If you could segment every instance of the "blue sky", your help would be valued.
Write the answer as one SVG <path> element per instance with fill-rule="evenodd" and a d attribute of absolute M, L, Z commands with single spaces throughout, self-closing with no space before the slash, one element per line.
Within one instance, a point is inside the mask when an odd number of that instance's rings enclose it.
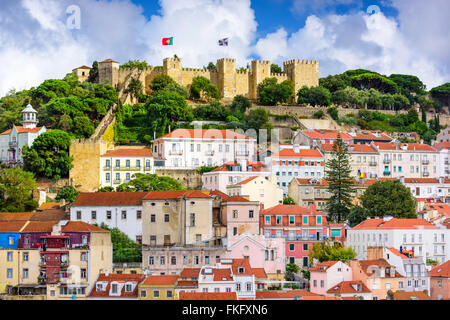
<path fill-rule="evenodd" d="M 236 58 L 237 67 L 246 67 L 252 59 L 265 59 L 282 66 L 283 61 L 294 59 L 318 60 L 321 77 L 357 68 L 369 69 L 388 75 L 395 73 L 418 75 L 429 89 L 450 81 L 450 35 L 448 28 L 450 1 L 444 0 L 185 0 L 0 0 L 0 61 L 9 61 L 0 68 L 0 97 L 12 88 L 19 90 L 30 88 L 49 78 L 61 78 L 76 67 L 111 58 L 123 63 L 131 59 L 146 60 L 151 66 L 161 65 L 164 58 L 176 55 L 183 58 L 183 67 L 200 68 L 220 58 Z M 161 46 L 161 37 L 174 36 L 174 46 Z M 224 48 L 217 45 L 217 39 L 229 37 L 229 46 Z M 367 8 L 374 5 L 380 8 L 379 12 L 367 14 Z M 70 27 L 68 21 L 72 18 L 79 23 L 77 28 Z M 79 9 L 79 18 L 69 9 L 73 6 Z"/>

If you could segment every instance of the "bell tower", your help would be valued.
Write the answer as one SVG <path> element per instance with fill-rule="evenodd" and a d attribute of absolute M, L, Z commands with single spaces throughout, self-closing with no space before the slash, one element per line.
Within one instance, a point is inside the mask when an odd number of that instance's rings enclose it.
<path fill-rule="evenodd" d="M 37 112 L 29 103 L 26 108 L 22 111 L 22 118 L 21 122 L 24 128 L 28 128 L 31 129 L 36 128 L 38 122 L 37 117 Z"/>

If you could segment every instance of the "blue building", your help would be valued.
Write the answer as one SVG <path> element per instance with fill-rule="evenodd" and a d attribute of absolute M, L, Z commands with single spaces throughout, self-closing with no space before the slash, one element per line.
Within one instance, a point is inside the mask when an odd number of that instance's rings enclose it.
<path fill-rule="evenodd" d="M 25 224 L 27 222 L 25 221 L 21 222 L 0 222 L 0 249 L 18 249 L 18 244 L 20 237 L 20 231 Z"/>

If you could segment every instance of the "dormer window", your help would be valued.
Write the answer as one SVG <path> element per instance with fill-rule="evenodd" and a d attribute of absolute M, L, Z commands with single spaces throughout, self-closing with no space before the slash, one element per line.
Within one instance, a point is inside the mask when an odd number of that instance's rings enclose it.
<path fill-rule="evenodd" d="M 133 286 L 132 284 L 126 284 L 125 287 L 125 292 L 132 292 Z"/>
<path fill-rule="evenodd" d="M 103 284 L 101 283 L 97 283 L 96 286 L 96 291 L 100 291 L 98 292 L 103 291 L 104 291 L 103 286 Z"/>
<path fill-rule="evenodd" d="M 245 272 L 245 268 L 243 267 L 239 267 L 238 269 L 238 273 L 244 273 Z"/>
<path fill-rule="evenodd" d="M 113 294 L 117 294 L 118 292 L 118 286 L 115 282 L 114 284 L 111 284 L 111 291 Z"/>

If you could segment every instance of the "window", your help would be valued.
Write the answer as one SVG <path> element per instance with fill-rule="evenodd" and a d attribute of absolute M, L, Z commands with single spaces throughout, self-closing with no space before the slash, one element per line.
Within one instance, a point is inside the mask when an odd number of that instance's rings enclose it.
<path fill-rule="evenodd" d="M 141 290 L 141 297 L 145 298 L 146 296 L 146 290 Z"/>
<path fill-rule="evenodd" d="M 294 251 L 295 249 L 295 244 L 289 244 L 289 249 L 290 251 Z"/>
<path fill-rule="evenodd" d="M 324 280 L 321 280 L 320 283 L 320 287 L 323 288 L 324 288 Z"/>
<path fill-rule="evenodd" d="M 233 210 L 232 215 L 233 213 L 233 218 L 238 218 L 238 210 Z"/>
<path fill-rule="evenodd" d="M 142 218 L 142 211 L 141 210 L 137 210 L 136 213 L 136 217 L 138 220 Z"/>
<path fill-rule="evenodd" d="M 199 257 L 200 256 L 196 255 L 194 257 L 194 264 L 197 265 L 199 264 Z"/>
<path fill-rule="evenodd" d="M 85 279 L 87 276 L 87 269 L 83 268 L 82 267 L 80 274 L 81 274 L 81 278 Z"/>
<path fill-rule="evenodd" d="M 138 169 L 139 171 L 140 167 L 140 160 L 136 160 L 136 169 Z"/>
<path fill-rule="evenodd" d="M 81 220 L 81 211 L 77 211 L 76 213 L 77 217 L 77 220 Z"/>
<path fill-rule="evenodd" d="M 265 218 L 265 223 L 266 225 L 270 225 L 271 223 L 270 219 L 271 220 L 270 218 L 271 217 L 266 215 Z"/>
<path fill-rule="evenodd" d="M 91 218 L 92 220 L 96 220 L 96 211 L 91 211 Z"/>
<path fill-rule="evenodd" d="M 207 254 L 205 257 L 205 263 L 207 266 L 210 262 L 210 258 Z"/>
<path fill-rule="evenodd" d="M 238 283 L 236 285 L 236 291 L 239 292 L 241 291 L 241 285 L 242 284 Z"/>
<path fill-rule="evenodd" d="M 252 284 L 249 282 L 247 282 L 246 287 L 247 292 L 248 291 L 252 291 Z"/>
<path fill-rule="evenodd" d="M 309 244 L 305 243 L 303 245 L 303 251 L 308 251 L 308 245 Z"/>
<path fill-rule="evenodd" d="M 316 219 L 316 224 L 320 225 L 321 223 L 322 225 L 322 217 L 321 216 L 317 216 Z"/>
<path fill-rule="evenodd" d="M 385 285 L 385 289 L 391 289 L 391 284 L 388 282 L 386 282 Z"/>
<path fill-rule="evenodd" d="M 126 173 L 126 178 L 125 179 L 128 183 L 130 181 L 131 177 L 130 178 L 130 173 Z"/>
<path fill-rule="evenodd" d="M 155 214 L 151 214 L 151 221 L 153 224 L 156 220 L 156 215 Z"/>
<path fill-rule="evenodd" d="M 28 279 L 29 273 L 28 269 L 26 268 L 24 268 L 23 271 L 23 279 Z"/>
<path fill-rule="evenodd" d="M 306 225 L 308 224 L 308 216 L 303 216 L 303 224 Z"/>
<path fill-rule="evenodd" d="M 191 213 L 190 216 L 190 225 L 191 227 L 195 226 L 195 213 Z"/>
<path fill-rule="evenodd" d="M 254 218 L 254 211 L 253 210 L 249 210 L 249 218 Z"/>
<path fill-rule="evenodd" d="M 110 182 L 110 173 L 106 173 L 106 182 Z"/>
<path fill-rule="evenodd" d="M 120 160 L 116 160 L 116 169 L 120 169 Z"/>
<path fill-rule="evenodd" d="M 85 252 L 81 252 L 80 256 L 80 260 L 83 261 L 87 261 L 87 253 Z"/>
<path fill-rule="evenodd" d="M 236 236 L 238 232 L 238 231 L 237 227 L 233 227 L 233 235 Z"/>
<path fill-rule="evenodd" d="M 164 222 L 170 222 L 170 219 L 169 214 L 165 214 L 164 217 Z"/>
<path fill-rule="evenodd" d="M 289 224 L 295 224 L 295 216 L 289 216 Z"/>
<path fill-rule="evenodd" d="M 403 281 L 399 281 L 398 284 L 398 288 L 401 289 L 403 288 Z"/>
<path fill-rule="evenodd" d="M 171 290 L 167 290 L 166 293 L 166 297 L 171 298 L 173 297 L 172 291 Z"/>
<path fill-rule="evenodd" d="M 13 252 L 7 252 L 7 260 L 8 262 L 12 262 L 13 260 Z"/>
<path fill-rule="evenodd" d="M 159 290 L 154 290 L 153 293 L 153 297 L 155 298 L 159 298 L 160 294 L 159 296 Z"/>
<path fill-rule="evenodd" d="M 29 256 L 28 252 L 23 252 L 23 261 L 28 261 L 29 257 Z"/>
<path fill-rule="evenodd" d="M 314 280 L 313 283 L 313 287 L 317 287 L 317 280 Z"/>
<path fill-rule="evenodd" d="M 171 258 L 171 265 L 176 265 L 177 261 L 175 260 L 177 260 L 175 255 L 172 255 Z"/>
<path fill-rule="evenodd" d="M 148 261 L 149 261 L 149 265 L 154 265 L 154 256 L 149 256 Z"/>
<path fill-rule="evenodd" d="M 106 216 L 107 220 L 111 220 L 112 214 L 112 212 L 111 211 L 107 211 L 106 214 Z"/>
<path fill-rule="evenodd" d="M 160 256 L 160 265 L 165 265 L 165 256 Z"/>
<path fill-rule="evenodd" d="M 282 217 L 280 216 L 276 216 L 276 224 L 280 225 L 282 221 Z"/>
<path fill-rule="evenodd" d="M 13 270 L 12 268 L 8 268 L 7 271 L 7 277 L 8 279 L 12 279 L 13 277 Z"/>
<path fill-rule="evenodd" d="M 194 152 L 194 144 L 190 144 L 190 151 L 193 152 Z"/>
<path fill-rule="evenodd" d="M 121 218 L 124 219 L 128 218 L 127 217 L 127 213 L 124 209 L 121 214 Z"/>
<path fill-rule="evenodd" d="M 105 165 L 106 169 L 110 169 L 111 163 L 110 165 L 110 160 L 108 159 L 106 159 Z"/>

